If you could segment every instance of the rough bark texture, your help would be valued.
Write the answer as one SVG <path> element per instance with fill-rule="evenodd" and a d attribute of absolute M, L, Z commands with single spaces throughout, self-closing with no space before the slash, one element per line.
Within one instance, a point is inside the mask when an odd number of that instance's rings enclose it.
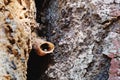
<path fill-rule="evenodd" d="M 28 56 L 31 49 L 32 48 L 31 43 L 31 33 L 32 29 L 36 26 L 35 17 L 35 7 L 34 0 L 0 0 L 0 80 L 26 80 L 27 68 L 27 61 L 29 56 Z"/>
<path fill-rule="evenodd" d="M 38 64 L 41 57 L 32 54 L 36 53 L 32 49 L 30 59 L 31 60 L 31 56 L 33 60 L 38 60 L 38 61 L 29 61 L 30 64 L 28 72 L 29 72 L 28 80 L 85 80 L 120 80 L 120 0 L 50 0 L 52 1 L 46 0 L 35 0 L 36 4 L 37 12 L 37 22 L 42 23 L 36 30 L 39 36 L 43 37 L 55 44 L 55 49 L 54 54 L 51 55 L 54 61 L 53 64 L 47 64 L 43 62 L 43 69 Z M 35 19 L 35 9 L 34 0 L 0 0 L 0 80 L 26 80 L 26 74 L 28 54 L 32 47 L 32 41 L 34 37 L 31 34 L 33 28 L 37 26 Z M 46 68 L 44 64 L 49 66 L 47 70 L 45 71 Z M 44 61 L 48 60 L 48 55 L 46 60 L 42 57 Z M 34 71 L 32 68 L 39 69 Z M 42 75 L 43 71 L 46 73 Z M 31 78 L 32 75 L 35 78 Z M 48 4 L 49 1 L 49 6 Z"/>
<path fill-rule="evenodd" d="M 48 22 L 47 28 L 48 30 L 47 35 L 49 35 L 48 39 L 52 41 L 55 44 L 56 48 L 54 54 L 53 53 L 54 64 L 50 66 L 46 72 L 45 72 L 50 78 L 48 79 L 53 80 L 109 80 L 119 80 L 120 78 L 120 9 L 119 4 L 120 6 L 120 0 L 52 0 L 49 7 L 46 12 L 46 9 L 45 11 L 46 15 L 45 15 Z"/>

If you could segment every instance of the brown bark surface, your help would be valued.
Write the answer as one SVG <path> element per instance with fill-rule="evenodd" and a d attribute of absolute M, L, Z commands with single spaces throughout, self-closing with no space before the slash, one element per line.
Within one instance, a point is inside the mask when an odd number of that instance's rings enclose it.
<path fill-rule="evenodd" d="M 120 0 L 49 0 L 21 0 L 0 0 L 0 80 L 26 80 L 27 68 L 27 61 L 29 57 L 28 66 L 28 80 L 120 80 Z M 35 30 L 40 37 L 52 42 L 55 44 L 55 49 L 54 53 L 41 57 L 37 55 L 35 49 L 32 49 L 32 46 L 36 37 L 31 34 Z M 40 23 L 39 27 L 35 27 L 39 24 Z"/>
<path fill-rule="evenodd" d="M 0 0 L 0 80 L 26 80 L 27 68 L 28 53 L 29 53 L 32 47 L 31 44 L 31 33 L 32 29 L 36 26 L 35 17 L 35 5 L 33 0 Z"/>

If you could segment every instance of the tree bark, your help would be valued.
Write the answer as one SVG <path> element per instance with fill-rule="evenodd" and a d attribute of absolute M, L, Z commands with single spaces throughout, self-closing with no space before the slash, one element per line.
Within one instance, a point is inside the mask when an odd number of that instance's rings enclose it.
<path fill-rule="evenodd" d="M 0 0 L 0 80 L 26 80 L 27 68 L 27 61 L 29 56 L 28 52 L 29 53 L 32 47 L 31 44 L 31 32 L 34 27 L 36 27 L 35 16 L 35 7 L 34 0 Z"/>
<path fill-rule="evenodd" d="M 27 60 L 29 69 L 34 71 L 28 71 L 30 75 L 28 79 L 29 80 L 86 80 L 119 80 L 120 78 L 120 20 L 120 0 L 62 0 L 34 0 L 0 0 L 0 80 L 26 80 L 27 68 Z M 32 34 L 33 31 L 36 31 L 38 35 L 42 38 L 43 37 L 55 44 L 55 50 L 53 54 L 51 54 L 53 61 L 52 63 L 49 63 L 48 55 L 44 60 L 44 57 L 38 57 L 38 55 L 32 55 L 37 52 L 40 56 L 40 50 L 38 51 L 39 47 L 41 43 L 38 39 L 38 36 Z M 34 69 L 34 66 L 37 66 L 37 70 Z M 49 64 L 44 63 L 45 60 Z M 40 67 L 42 64 L 44 68 Z M 39 71 L 42 71 L 42 75 Z M 32 47 L 35 48 L 33 51 Z M 40 24 L 38 27 L 38 22 Z M 29 58 L 29 53 L 31 54 Z M 42 61 L 39 63 L 40 59 Z M 28 58 L 30 59 L 28 62 Z M 44 66 L 47 65 L 47 67 Z M 33 76 L 33 78 L 30 77 Z"/>
<path fill-rule="evenodd" d="M 48 21 L 48 31 L 50 36 L 49 39 L 50 40 L 54 43 L 56 47 L 55 51 L 53 55 L 53 58 L 55 62 L 53 66 L 52 64 L 45 73 L 52 79 L 50 80 L 118 80 L 120 79 L 119 75 L 120 71 L 120 54 L 119 50 L 120 46 L 120 11 L 119 7 L 120 3 L 120 0 L 69 0 L 52 0 L 48 9 L 46 17 Z"/>

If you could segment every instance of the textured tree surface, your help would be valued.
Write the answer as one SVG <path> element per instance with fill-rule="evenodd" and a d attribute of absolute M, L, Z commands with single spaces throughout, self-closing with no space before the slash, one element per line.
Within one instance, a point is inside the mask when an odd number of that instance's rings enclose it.
<path fill-rule="evenodd" d="M 32 30 L 35 26 L 36 25 L 35 20 L 35 5 L 33 0 L 0 0 L 0 80 L 26 80 L 27 68 L 28 52 L 29 54 L 31 47 L 32 49 L 31 42 L 31 32 Z"/>
<path fill-rule="evenodd" d="M 55 44 L 56 48 L 54 54 L 52 54 L 54 60 L 54 64 L 51 64 L 45 73 L 49 78 L 47 79 L 54 80 L 120 80 L 120 5 L 120 0 L 52 0 L 49 4 L 48 8 L 44 10 L 45 16 L 47 23 L 48 23 L 46 27 L 48 31 L 46 33 L 48 40 L 52 41 Z M 43 80 L 46 80 L 46 78 L 44 74 L 43 76 Z M 40 20 L 43 21 L 45 20 Z"/>
<path fill-rule="evenodd" d="M 43 0 L 35 0 L 35 5 L 33 0 L 0 0 L 0 80 L 26 80 L 27 61 L 29 57 L 28 66 L 28 80 L 120 80 L 120 0 Z M 33 53 L 37 53 L 32 49 L 32 41 L 34 37 L 30 34 L 34 29 L 40 37 L 52 42 L 55 44 L 55 50 L 53 54 L 44 56 L 45 57 L 40 57 Z M 38 28 L 37 26 L 36 20 L 40 24 Z M 36 15 L 36 19 L 35 18 Z"/>

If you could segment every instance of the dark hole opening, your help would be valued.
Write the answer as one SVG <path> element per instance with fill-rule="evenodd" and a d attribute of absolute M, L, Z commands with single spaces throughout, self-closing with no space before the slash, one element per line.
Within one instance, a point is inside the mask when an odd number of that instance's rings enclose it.
<path fill-rule="evenodd" d="M 41 45 L 40 48 L 44 51 L 49 51 L 50 49 L 50 48 L 48 43 L 45 43 Z"/>

